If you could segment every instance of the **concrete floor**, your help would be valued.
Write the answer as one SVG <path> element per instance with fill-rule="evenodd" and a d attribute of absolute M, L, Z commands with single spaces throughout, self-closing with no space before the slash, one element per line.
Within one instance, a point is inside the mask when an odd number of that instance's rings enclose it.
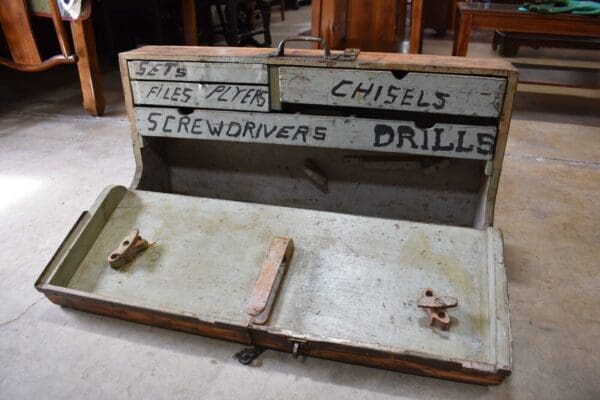
<path fill-rule="evenodd" d="M 92 118 L 83 112 L 74 68 L 64 67 L 40 74 L 26 75 L 0 69 L 0 255 L 0 399 L 155 398 L 284 398 L 375 399 L 396 398 L 419 399 L 595 399 L 600 398 L 600 319 L 599 315 L 600 261 L 600 100 L 563 96 L 559 88 L 548 94 L 518 93 L 498 200 L 496 225 L 504 230 L 512 321 L 514 372 L 501 386 L 487 388 L 309 358 L 293 359 L 290 355 L 268 350 L 249 368 L 231 358 L 241 345 L 121 321 L 57 307 L 32 288 L 35 280 L 83 209 L 87 209 L 107 184 L 130 184 L 134 170 L 129 133 L 117 71 L 107 72 L 104 77 L 108 103 L 106 117 Z M 307 9 L 295 16 L 289 11 L 290 29 L 297 33 L 308 28 Z M 286 30 L 276 24 L 277 36 Z"/>

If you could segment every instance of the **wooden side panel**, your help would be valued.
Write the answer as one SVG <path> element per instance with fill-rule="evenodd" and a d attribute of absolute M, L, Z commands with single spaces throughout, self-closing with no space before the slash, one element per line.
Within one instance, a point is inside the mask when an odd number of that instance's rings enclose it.
<path fill-rule="evenodd" d="M 157 105 L 183 107 L 236 110 L 259 111 L 269 111 L 269 95 L 268 86 L 258 85 L 250 85 L 201 83 L 148 81 L 131 81 L 131 85 L 134 103 L 142 105 Z"/>
<path fill-rule="evenodd" d="M 40 54 L 34 37 L 27 7 L 25 0 L 10 0 L 8 1 L 0 1 L 0 21 L 13 61 L 19 64 L 38 64 L 42 62 Z"/>
<path fill-rule="evenodd" d="M 479 126 L 438 123 L 428 129 L 418 128 L 413 121 L 401 121 L 318 116 L 306 115 L 249 113 L 222 111 L 198 110 L 183 116 L 175 109 L 161 108 L 135 107 L 136 125 L 141 136 L 176 137 L 204 140 L 216 140 L 255 143 L 262 143 L 375 151 L 486 160 L 492 158 L 496 133 L 496 128 L 492 126 Z"/>
<path fill-rule="evenodd" d="M 175 81 L 221 82 L 230 83 L 268 84 L 268 73 L 267 66 L 263 64 L 221 63 L 187 62 L 183 61 L 129 61 L 128 66 L 132 80 Z"/>
<path fill-rule="evenodd" d="M 361 71 L 342 69 L 331 69 L 288 67 L 280 67 L 280 97 L 282 102 L 335 106 L 362 107 L 371 108 L 484 117 L 497 117 L 501 111 L 506 79 L 461 75 L 451 75 L 410 72 L 406 74 L 395 75 L 388 71 Z"/>

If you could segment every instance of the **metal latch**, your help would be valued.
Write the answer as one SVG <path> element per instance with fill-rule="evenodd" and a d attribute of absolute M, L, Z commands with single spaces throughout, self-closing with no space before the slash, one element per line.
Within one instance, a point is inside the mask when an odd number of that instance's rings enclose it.
<path fill-rule="evenodd" d="M 283 39 L 273 53 L 268 56 L 273 57 L 285 57 L 285 45 L 287 42 L 294 41 L 312 42 L 319 43 L 323 49 L 323 60 L 347 61 L 355 61 L 360 52 L 360 49 L 350 48 L 352 49 L 345 49 L 342 54 L 336 53 L 332 53 L 326 41 L 322 38 L 306 36 L 295 36 Z"/>
<path fill-rule="evenodd" d="M 434 290 L 430 288 L 424 288 L 421 292 L 417 302 L 418 306 L 425 309 L 430 321 L 430 325 L 437 327 L 443 330 L 448 330 L 450 323 L 450 317 L 447 311 L 448 308 L 452 308 L 458 306 L 458 301 L 456 298 L 445 296 L 438 296 Z"/>
<path fill-rule="evenodd" d="M 149 242 L 141 237 L 138 229 L 133 229 L 120 243 L 119 247 L 110 254 L 107 259 L 110 265 L 114 269 L 119 269 L 131 261 L 140 253 L 145 250 L 155 242 Z"/>
<path fill-rule="evenodd" d="M 298 353 L 300 346 L 307 343 L 307 339 L 297 338 L 289 338 L 289 341 L 292 342 L 292 354 L 294 358 L 298 358 L 299 353 Z"/>

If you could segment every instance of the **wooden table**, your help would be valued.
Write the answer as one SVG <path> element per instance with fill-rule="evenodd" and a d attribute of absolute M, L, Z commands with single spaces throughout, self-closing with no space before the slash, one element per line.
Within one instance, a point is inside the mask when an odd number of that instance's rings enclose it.
<path fill-rule="evenodd" d="M 454 56 L 466 56 L 468 48 L 471 29 L 488 30 L 498 30 L 510 32 L 516 32 L 595 37 L 600 37 L 600 18 L 596 16 L 581 16 L 569 14 L 546 14 L 518 11 L 518 5 L 510 4 L 480 3 L 459 3 L 457 7 L 458 15 L 455 33 L 453 52 Z M 413 3 L 421 3 L 423 0 L 413 0 Z"/>

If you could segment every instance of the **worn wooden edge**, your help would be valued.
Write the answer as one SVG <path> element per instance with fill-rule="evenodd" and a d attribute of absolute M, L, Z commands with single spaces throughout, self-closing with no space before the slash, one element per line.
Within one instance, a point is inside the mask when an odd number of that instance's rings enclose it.
<path fill-rule="evenodd" d="M 180 313 L 107 299 L 88 293 L 47 284 L 43 284 L 36 289 L 45 294 L 53 303 L 79 310 L 133 322 L 215 338 L 248 345 L 255 345 L 284 352 L 292 352 L 294 343 L 300 341 L 299 354 L 319 358 L 420 375 L 483 385 L 492 385 L 501 383 L 504 378 L 510 374 L 509 370 L 482 363 L 470 363 L 458 360 L 443 360 L 428 358 L 426 356 L 407 353 L 395 353 L 389 350 L 365 348 L 363 344 L 336 339 L 318 337 L 280 330 L 266 326 L 249 325 L 245 326 L 223 321 L 204 321 L 197 316 L 190 313 Z"/>
<path fill-rule="evenodd" d="M 513 108 L 513 105 L 517 90 L 518 78 L 518 72 L 514 71 L 508 74 L 503 107 L 500 116 L 496 138 L 495 149 L 492 165 L 491 177 L 487 194 L 487 204 L 485 208 L 485 214 L 484 221 L 487 226 L 493 226 L 496 200 L 508 137 Z"/>
<path fill-rule="evenodd" d="M 500 229 L 491 227 L 487 229 L 488 243 L 488 254 L 494 255 L 489 257 L 489 264 L 490 284 L 493 278 L 494 285 L 490 290 L 490 297 L 493 292 L 494 299 L 494 303 L 490 302 L 490 307 L 494 306 L 494 311 L 495 316 L 494 325 L 496 329 L 495 334 L 495 343 L 494 347 L 495 355 L 495 364 L 500 368 L 508 371 L 512 370 L 512 337 L 510 321 L 510 305 L 508 290 L 508 283 L 504 260 L 504 249 L 502 232 Z"/>
<path fill-rule="evenodd" d="M 275 49 L 264 48 L 222 47 L 165 46 L 147 46 L 119 54 L 120 59 L 129 60 L 165 60 L 259 63 L 281 65 L 290 65 L 343 68 L 415 71 L 472 75 L 480 75 L 506 77 L 512 72 L 518 71 L 510 62 L 499 59 L 487 59 L 411 54 L 361 52 L 355 61 L 323 60 L 322 55 L 322 50 L 306 49 L 286 49 L 286 57 L 269 57 Z M 342 51 L 333 51 L 334 55 Z"/>
<path fill-rule="evenodd" d="M 120 186 L 107 186 L 100 195 L 89 210 L 82 213 L 46 266 L 36 281 L 34 285 L 37 288 L 49 283 L 54 279 L 59 270 L 68 268 L 64 265 L 69 264 L 69 269 L 73 269 L 73 274 L 97 238 L 97 236 L 104 225 L 127 191 L 126 187 Z"/>
<path fill-rule="evenodd" d="M 128 304 L 114 299 L 110 300 L 89 293 L 48 284 L 43 284 L 36 288 L 45 295 L 53 303 L 79 310 L 120 319 L 126 321 L 139 323 L 174 330 L 246 344 L 252 344 L 251 338 L 247 333 L 244 326 L 224 322 L 204 321 L 189 313 L 181 313 L 145 307 L 137 304 Z"/>
<path fill-rule="evenodd" d="M 493 385 L 500 384 L 511 372 L 510 370 L 498 369 L 493 366 L 482 363 L 470 363 L 457 360 L 444 360 L 429 358 L 425 356 L 407 353 L 395 353 L 388 351 L 376 349 L 365 348 L 360 344 L 352 344 L 348 342 L 319 338 L 301 337 L 288 337 L 280 335 L 274 335 L 267 331 L 252 331 L 253 343 L 268 348 L 285 352 L 292 352 L 294 342 L 301 343 L 297 354 L 382 369 L 462 382 L 485 385 Z"/>
<path fill-rule="evenodd" d="M 144 167 L 141 151 L 143 144 L 142 138 L 138 131 L 136 124 L 136 120 L 134 110 L 134 104 L 132 90 L 129 77 L 130 77 L 127 60 L 120 53 L 119 56 L 119 61 L 120 73 L 123 90 L 125 101 L 125 105 L 130 125 L 130 133 L 132 140 L 132 145 L 136 167 L 130 188 L 137 188 L 140 182 Z"/>

